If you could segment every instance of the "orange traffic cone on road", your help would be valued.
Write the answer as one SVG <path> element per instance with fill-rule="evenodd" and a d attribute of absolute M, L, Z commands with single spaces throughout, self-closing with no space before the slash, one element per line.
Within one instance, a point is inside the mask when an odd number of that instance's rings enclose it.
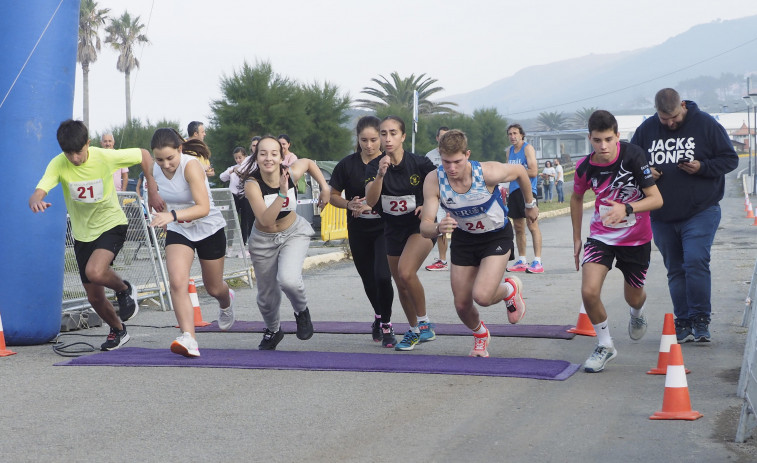
<path fill-rule="evenodd" d="M 200 306 L 194 279 L 190 279 L 188 289 L 191 302 L 193 306 L 194 314 L 194 327 L 202 327 L 212 324 L 203 320 Z"/>
<path fill-rule="evenodd" d="M 678 343 L 670 345 L 670 357 L 666 376 L 662 410 L 655 413 L 649 418 L 653 420 L 688 420 L 692 421 L 702 417 L 703 415 L 697 411 L 692 410 L 684 365 L 682 355 L 681 347 Z"/>
<path fill-rule="evenodd" d="M 580 309 L 578 318 L 576 326 L 565 331 L 572 333 L 585 336 L 596 336 L 595 330 L 585 310 L 583 303 L 582 302 Z"/>
<path fill-rule="evenodd" d="M 8 356 L 16 354 L 16 352 L 11 351 L 6 348 L 6 345 L 3 331 L 2 320 L 0 316 L 0 357 Z"/>
<path fill-rule="evenodd" d="M 664 317 L 664 322 L 660 344 L 657 367 L 653 368 L 647 372 L 647 374 L 656 375 L 664 375 L 667 373 L 667 369 L 669 362 L 669 358 L 670 348 L 672 344 L 677 344 L 677 341 L 675 329 L 674 316 L 672 313 L 666 313 Z M 687 374 L 691 372 L 686 369 Z"/>
<path fill-rule="evenodd" d="M 750 206 L 747 210 L 747 213 L 746 218 L 755 218 L 754 212 L 753 211 L 751 207 Z"/>
<path fill-rule="evenodd" d="M 757 214 L 755 214 L 755 220 L 753 224 L 753 226 L 757 226 Z M 755 212 L 757 213 L 757 208 L 755 208 Z"/>

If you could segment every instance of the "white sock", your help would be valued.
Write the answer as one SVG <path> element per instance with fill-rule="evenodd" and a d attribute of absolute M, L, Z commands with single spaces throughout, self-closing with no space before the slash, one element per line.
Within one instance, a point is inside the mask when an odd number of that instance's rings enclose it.
<path fill-rule="evenodd" d="M 518 256 L 517 261 L 523 262 L 524 263 L 528 262 L 526 256 Z"/>
<path fill-rule="evenodd" d="M 413 326 L 415 327 L 410 327 L 410 330 L 414 332 L 416 334 L 420 334 L 420 330 L 418 326 Z"/>
<path fill-rule="evenodd" d="M 540 263 L 541 265 L 541 258 L 539 257 L 534 257 L 534 258 L 533 262 L 536 263 Z"/>
<path fill-rule="evenodd" d="M 480 335 L 485 334 L 487 330 L 482 322 L 480 322 L 479 325 L 478 329 L 474 330 L 473 331 L 474 334 L 476 334 Z"/>
<path fill-rule="evenodd" d="M 417 317 L 418 323 L 425 322 L 429 322 L 429 318 L 426 314 L 425 316 L 419 316 Z"/>
<path fill-rule="evenodd" d="M 633 317 L 638 318 L 642 315 L 645 308 L 645 303 L 640 309 L 636 309 L 632 307 L 630 307 L 630 315 Z"/>
<path fill-rule="evenodd" d="M 614 347 L 609 328 L 607 320 L 598 324 L 593 325 L 597 335 L 598 346 L 599 345 L 611 348 Z"/>
<path fill-rule="evenodd" d="M 510 283 L 506 281 L 504 282 L 505 292 L 505 299 L 512 295 L 515 290 L 514 286 Z"/>

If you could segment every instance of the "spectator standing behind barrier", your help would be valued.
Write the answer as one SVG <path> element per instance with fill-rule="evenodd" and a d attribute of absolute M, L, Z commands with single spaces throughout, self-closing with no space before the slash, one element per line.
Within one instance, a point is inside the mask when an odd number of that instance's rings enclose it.
<path fill-rule="evenodd" d="M 206 131 L 203 123 L 198 121 L 193 121 L 188 124 L 187 130 L 188 136 L 187 142 L 197 140 L 204 142 L 204 138 L 206 137 Z M 207 177 L 215 176 L 214 168 L 212 167 L 209 159 L 210 155 L 210 151 L 208 149 L 208 157 L 198 157 L 203 166 Z"/>
<path fill-rule="evenodd" d="M 656 115 L 647 118 L 638 128 L 630 141 L 646 151 L 650 166 L 665 203 L 663 207 L 651 215 L 655 243 L 662 255 L 667 271 L 669 290 L 674 309 L 677 340 L 680 344 L 691 341 L 710 342 L 711 297 L 710 249 L 721 218 L 719 202 L 724 193 L 725 174 L 738 167 L 738 156 L 725 129 L 710 115 L 700 110 L 694 101 L 682 101 L 679 93 L 670 87 L 657 92 L 655 99 Z"/>
<path fill-rule="evenodd" d="M 557 195 L 558 203 L 564 203 L 564 193 L 563 189 L 564 181 L 564 170 L 558 158 L 554 160 L 554 168 L 556 172 L 556 177 L 555 188 Z"/>
<path fill-rule="evenodd" d="M 242 235 L 242 240 L 246 248 L 247 242 L 253 223 L 253 215 L 249 203 L 244 196 L 244 185 L 240 177 L 247 168 L 247 163 L 252 161 L 243 147 L 239 146 L 233 150 L 233 157 L 236 163 L 219 175 L 220 181 L 229 182 L 229 189 L 234 197 L 235 208 L 240 219 L 240 228 Z M 233 254 L 232 240 L 229 240 L 226 256 L 231 258 Z M 243 257 L 241 251 L 236 257 Z"/>
<path fill-rule="evenodd" d="M 515 231 L 518 256 L 515 264 L 507 268 L 507 272 L 543 273 L 544 269 L 541 261 L 542 237 L 538 221 L 526 221 L 526 205 L 523 194 L 517 182 L 510 182 L 508 199 L 507 203 L 508 209 L 508 217 L 512 218 Z M 511 145 L 508 152 L 507 162 L 511 164 L 520 164 L 526 169 L 531 180 L 531 188 L 534 198 L 533 204 L 536 205 L 536 194 L 538 171 L 538 165 L 533 147 L 524 140 L 525 132 L 520 124 L 511 124 L 507 131 Z M 534 253 L 534 260 L 529 264 L 526 257 L 526 226 L 530 232 L 532 237 Z"/>
<path fill-rule="evenodd" d="M 570 203 L 573 232 L 575 267 L 578 271 L 582 242 L 583 194 L 590 189 L 596 194 L 595 211 L 591 219 L 590 230 L 584 249 L 581 295 L 586 312 L 597 333 L 597 346 L 584 364 L 584 371 L 594 373 L 602 371 L 607 363 L 618 355 L 610 335 L 607 313 L 600 297 L 603 284 L 614 260 L 624 276 L 624 296 L 631 309 L 628 330 L 631 340 L 640 340 L 647 330 L 647 320 L 644 311 L 646 296 L 644 285 L 650 258 L 652 237 L 648 211 L 661 208 L 663 201 L 643 152 L 637 146 L 619 141 L 618 125 L 614 115 L 600 109 L 591 115 L 588 122 L 589 138 L 594 151 L 577 163 L 574 180 L 574 190 Z"/>
<path fill-rule="evenodd" d="M 476 357 L 489 357 L 487 349 L 491 336 L 473 302 L 486 307 L 504 301 L 510 323 L 517 323 L 522 319 L 526 308 L 521 294 L 522 285 L 518 277 L 503 279 L 505 268 L 513 253 L 513 232 L 498 184 L 509 181 L 519 181 L 530 204 L 530 180 L 525 170 L 516 165 L 471 161 L 465 134 L 457 129 L 445 133 L 438 144 L 443 164 L 424 179 L 424 207 L 422 212 L 421 233 L 428 238 L 449 233 L 455 234 L 455 238 L 451 245 L 451 263 L 450 278 L 455 308 L 460 319 L 473 332 L 474 345 L 469 355 Z M 536 220 L 539 210 L 535 207 L 527 209 L 528 220 Z M 440 206 L 446 213 L 441 221 L 434 220 Z"/>
<path fill-rule="evenodd" d="M 117 191 L 126 191 L 128 183 L 129 168 L 120 168 L 113 173 L 113 177 L 114 185 Z M 104 149 L 114 149 L 115 143 L 113 135 L 110 133 L 106 133 L 101 136 L 101 147 Z"/>
<path fill-rule="evenodd" d="M 294 153 L 289 151 L 291 145 L 291 141 L 290 137 L 286 134 L 281 134 L 277 137 L 282 149 L 282 153 L 283 159 L 282 164 L 284 167 L 288 167 L 298 160 L 298 157 Z"/>
<path fill-rule="evenodd" d="M 437 238 L 437 245 L 439 256 L 433 263 L 424 268 L 428 271 L 444 271 L 448 270 L 447 255 L 448 244 L 446 235 L 442 235 Z M 426 157 L 430 159 L 434 166 L 438 168 L 441 164 L 441 156 L 437 145 L 437 147 L 427 153 Z M 438 145 L 440 139 L 443 134 L 449 131 L 449 127 L 443 126 L 437 130 L 436 139 Z M 445 211 L 440 207 L 437 212 L 437 222 L 439 222 L 446 216 Z"/>
<path fill-rule="evenodd" d="M 154 214 L 150 226 L 167 228 L 165 246 L 166 264 L 169 276 L 171 297 L 175 314 L 182 334 L 172 342 L 170 348 L 172 352 L 188 357 L 199 357 L 200 353 L 195 336 L 193 307 L 188 290 L 191 266 L 197 252 L 202 272 L 203 283 L 208 293 L 219 302 L 218 326 L 222 330 L 228 330 L 233 325 L 235 316 L 233 310 L 234 293 L 223 280 L 224 256 L 226 248 L 225 228 L 226 222 L 221 213 L 213 203 L 207 178 L 196 157 L 181 153 L 184 141 L 173 128 L 160 128 L 152 136 L 151 147 L 155 159 L 154 176 L 166 205 L 166 210 Z M 207 150 L 202 141 L 194 139 L 194 150 Z"/>
<path fill-rule="evenodd" d="M 394 348 L 399 351 L 411 351 L 417 343 L 435 340 L 435 332 L 426 311 L 426 301 L 424 289 L 418 277 L 417 272 L 434 245 L 434 241 L 421 236 L 419 227 L 423 201 L 423 178 L 434 169 L 433 163 L 427 158 L 405 151 L 403 145 L 406 136 L 404 120 L 396 116 L 388 116 L 381 121 L 379 134 L 385 153 L 370 162 L 365 171 L 366 203 L 381 214 L 385 222 L 384 231 L 390 270 L 398 289 L 400 301 L 410 326 L 403 338 Z"/>
<path fill-rule="evenodd" d="M 57 131 L 57 139 L 63 152 L 50 161 L 43 176 L 29 200 L 30 209 L 35 213 L 44 211 L 53 204 L 43 201 L 50 190 L 60 183 L 70 219 L 72 233 L 74 238 L 74 251 L 80 275 L 89 303 L 102 320 L 110 326 L 110 334 L 100 348 L 105 351 L 119 348 L 130 339 L 124 323 L 138 314 L 137 288 L 123 279 L 110 267 L 121 249 L 126 237 L 128 221 L 119 203 L 113 181 L 113 173 L 116 169 L 133 165 L 140 162 L 144 171 L 150 171 L 154 163 L 147 150 L 136 148 L 117 150 L 106 150 L 91 146 L 87 127 L 80 121 L 68 120 L 61 123 Z M 152 198 L 158 208 L 161 202 L 151 173 L 147 175 Z M 115 293 L 119 308 L 118 315 L 105 293 L 105 287 L 112 289 Z"/>
<path fill-rule="evenodd" d="M 551 161 L 546 161 L 545 166 L 542 172 L 543 184 L 545 196 L 545 202 L 551 202 L 553 197 L 552 189 L 556 176 L 556 171 L 552 165 Z"/>
<path fill-rule="evenodd" d="M 295 182 L 307 172 L 320 186 L 319 208 L 328 204 L 330 196 L 329 187 L 319 167 L 310 159 L 300 159 L 286 169 L 282 164 L 282 147 L 276 138 L 265 136 L 259 141 L 256 152 L 257 169 L 252 170 L 252 163 L 244 173 L 245 195 L 255 213 L 256 219 L 248 243 L 257 282 L 258 293 L 257 303 L 266 326 L 262 342 L 258 346 L 258 350 L 274 350 L 284 336 L 280 326 L 281 291 L 285 293 L 294 309 L 298 339 L 305 340 L 312 338 L 313 329 L 301 271 L 314 230 L 307 221 L 296 214 L 297 196 Z"/>
<path fill-rule="evenodd" d="M 380 120 L 374 116 L 364 116 L 359 119 L 356 126 L 357 140 L 356 152 L 342 159 L 335 167 L 330 179 L 331 193 L 330 203 L 335 207 L 347 209 L 347 224 L 349 245 L 354 264 L 363 284 L 364 290 L 373 309 L 372 337 L 375 342 L 382 342 L 383 347 L 390 348 L 396 346 L 396 340 L 391 322 L 392 305 L 394 294 L 387 257 L 384 233 L 384 221 L 381 216 L 366 204 L 364 180 L 366 165 L 381 154 L 380 131 Z"/>

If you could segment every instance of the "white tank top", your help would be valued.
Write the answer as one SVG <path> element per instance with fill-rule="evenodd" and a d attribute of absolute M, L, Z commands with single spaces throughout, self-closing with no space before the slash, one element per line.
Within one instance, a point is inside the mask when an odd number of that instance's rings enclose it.
<path fill-rule="evenodd" d="M 159 193 L 167 205 L 167 211 L 174 210 L 179 211 L 195 205 L 190 189 L 184 174 L 186 166 L 189 162 L 199 162 L 195 157 L 182 153 L 180 164 L 172 179 L 167 178 L 158 164 L 154 164 L 153 174 L 159 189 Z M 203 175 L 210 206 L 210 210 L 207 216 L 190 221 L 172 222 L 168 224 L 167 229 L 182 235 L 191 241 L 196 242 L 209 237 L 225 226 L 226 222 L 221 213 L 215 206 L 211 195 L 207 177 Z"/>
<path fill-rule="evenodd" d="M 483 177 L 482 167 L 478 161 L 470 161 L 472 168 L 472 183 L 468 192 L 460 194 L 454 191 L 450 184 L 442 166 L 437 167 L 437 173 L 439 181 L 440 205 L 456 219 L 461 230 L 473 234 L 479 234 L 501 229 L 505 226 L 507 219 L 507 209 L 502 199 L 499 188 L 495 188 L 493 192 L 489 192 Z"/>

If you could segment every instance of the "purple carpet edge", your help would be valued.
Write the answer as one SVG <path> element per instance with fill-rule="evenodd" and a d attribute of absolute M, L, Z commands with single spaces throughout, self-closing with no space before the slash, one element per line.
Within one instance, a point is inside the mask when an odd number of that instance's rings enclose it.
<path fill-rule="evenodd" d="M 492 357 L 485 359 L 457 356 L 448 356 L 417 354 L 388 354 L 300 351 L 266 351 L 231 349 L 203 349 L 201 358 L 186 358 L 172 353 L 167 349 L 154 349 L 135 347 L 124 347 L 113 351 L 91 354 L 55 364 L 55 366 L 165 367 L 227 368 L 326 371 L 340 371 L 464 375 L 502 377 L 514 377 L 545 380 L 565 380 L 574 374 L 580 366 L 564 360 L 521 358 L 498 358 Z"/>
<path fill-rule="evenodd" d="M 572 325 L 486 324 L 493 337 L 520 337 L 562 339 L 573 339 L 576 335 L 567 331 Z M 315 333 L 338 334 L 370 334 L 370 323 L 366 322 L 313 321 Z M 436 335 L 465 336 L 471 336 L 471 331 L 462 324 L 447 324 L 439 323 L 435 325 Z M 265 324 L 261 321 L 249 321 L 237 320 L 228 332 L 264 332 Z M 218 326 L 217 321 L 213 321 L 210 325 L 203 327 L 196 327 L 196 332 L 222 332 Z M 287 334 L 296 332 L 296 325 L 294 321 L 281 321 L 281 328 Z M 394 323 L 395 333 L 404 333 L 410 326 L 406 323 Z"/>

